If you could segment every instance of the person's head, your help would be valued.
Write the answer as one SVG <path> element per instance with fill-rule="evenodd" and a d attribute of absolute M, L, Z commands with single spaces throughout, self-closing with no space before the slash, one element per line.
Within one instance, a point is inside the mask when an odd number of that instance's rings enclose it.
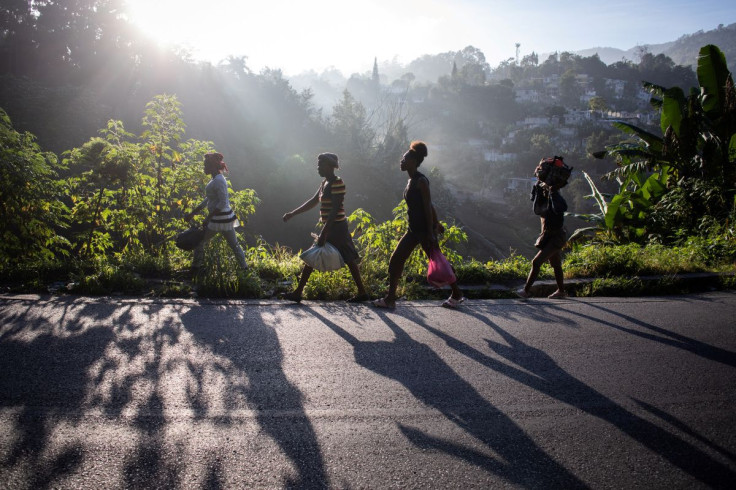
<path fill-rule="evenodd" d="M 335 169 L 339 168 L 339 160 L 337 155 L 333 153 L 321 153 L 318 157 L 318 172 L 321 177 L 326 177 L 330 175 L 334 174 Z"/>
<path fill-rule="evenodd" d="M 402 157 L 400 164 L 401 171 L 405 171 L 411 168 L 415 169 L 419 167 L 428 153 L 427 147 L 425 143 L 421 141 L 413 141 L 410 145 L 409 149 Z"/>
<path fill-rule="evenodd" d="M 214 175 L 228 170 L 228 168 L 221 153 L 212 152 L 205 155 L 204 160 L 204 172 L 211 175 Z"/>

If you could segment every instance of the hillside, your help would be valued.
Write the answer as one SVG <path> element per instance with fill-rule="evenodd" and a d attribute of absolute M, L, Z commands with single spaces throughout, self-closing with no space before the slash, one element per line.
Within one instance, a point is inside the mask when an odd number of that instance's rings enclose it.
<path fill-rule="evenodd" d="M 663 54 L 671 58 L 678 65 L 690 66 L 695 63 L 699 49 L 704 45 L 715 44 L 724 52 L 727 60 L 736 59 L 736 22 L 726 26 L 722 25 L 713 30 L 701 31 L 691 34 L 687 34 L 674 41 L 660 44 L 651 44 L 640 46 L 635 46 L 626 50 L 609 47 L 597 47 L 576 51 L 574 53 L 587 58 L 597 53 L 602 62 L 610 65 L 623 59 L 637 61 L 642 48 L 653 54 Z M 541 59 L 546 59 L 546 56 L 540 56 Z"/>

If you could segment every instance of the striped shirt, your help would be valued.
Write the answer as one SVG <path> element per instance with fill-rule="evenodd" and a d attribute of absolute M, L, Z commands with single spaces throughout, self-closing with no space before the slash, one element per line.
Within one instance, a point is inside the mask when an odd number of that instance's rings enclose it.
<path fill-rule="evenodd" d="M 325 179 L 322 184 L 319 191 L 320 211 L 320 222 L 326 222 L 333 208 L 332 204 L 333 196 L 343 195 L 344 196 L 346 192 L 346 188 L 342 179 L 338 177 L 332 182 L 330 182 Z M 343 199 L 334 221 L 343 221 L 346 219 L 344 207 L 344 199 Z"/>
<path fill-rule="evenodd" d="M 226 231 L 240 225 L 229 201 L 227 180 L 222 174 L 218 174 L 208 183 L 205 189 L 206 197 L 205 201 L 211 218 L 207 226 L 208 229 L 218 231 Z"/>

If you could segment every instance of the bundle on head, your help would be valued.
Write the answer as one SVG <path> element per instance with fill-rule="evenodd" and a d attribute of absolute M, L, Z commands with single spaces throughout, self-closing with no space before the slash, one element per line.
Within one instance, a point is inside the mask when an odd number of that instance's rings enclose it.
<path fill-rule="evenodd" d="M 534 171 L 534 175 L 541 181 L 552 187 L 560 188 L 566 185 L 573 168 L 564 163 L 563 157 L 558 156 L 542 158 Z"/>

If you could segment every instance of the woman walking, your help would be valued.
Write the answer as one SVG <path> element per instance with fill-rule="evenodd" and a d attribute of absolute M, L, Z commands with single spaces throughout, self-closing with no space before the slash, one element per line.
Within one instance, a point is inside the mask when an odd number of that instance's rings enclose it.
<path fill-rule="evenodd" d="M 410 149 L 404 154 L 400 162 L 400 169 L 408 174 L 409 180 L 403 194 L 408 208 L 408 230 L 400 240 L 392 254 L 389 264 L 389 289 L 387 295 L 373 302 L 374 306 L 381 308 L 394 308 L 399 280 L 406 262 L 416 247 L 420 244 L 428 258 L 432 249 L 439 248 L 437 234 L 444 231 L 438 220 L 431 198 L 428 180 L 425 175 L 419 172 L 418 168 L 428 154 L 427 145 L 421 141 L 415 141 L 410 144 Z M 452 294 L 441 306 L 455 308 L 465 300 L 456 282 L 451 284 Z"/>
<path fill-rule="evenodd" d="M 532 191 L 532 197 L 535 211 L 540 215 L 541 227 L 541 232 L 535 244 L 539 250 L 532 261 L 532 266 L 524 287 L 517 290 L 516 294 L 523 298 L 529 298 L 531 288 L 538 275 L 542 265 L 548 260 L 552 267 L 557 285 L 557 290 L 547 297 L 555 299 L 567 297 L 564 287 L 564 279 L 562 267 L 561 252 L 567 241 L 567 232 L 564 226 L 564 213 L 567 209 L 567 204 L 559 193 L 559 187 L 552 186 L 542 181 L 538 181 Z"/>
<path fill-rule="evenodd" d="M 230 205 L 228 193 L 228 185 L 223 173 L 229 171 L 221 153 L 207 153 L 204 158 L 204 173 L 210 175 L 211 179 L 205 189 L 206 196 L 203 202 L 196 207 L 192 212 L 186 215 L 185 219 L 189 221 L 206 206 L 208 213 L 203 225 L 205 232 L 203 239 L 194 250 L 194 256 L 192 264 L 192 275 L 196 278 L 200 271 L 204 255 L 204 247 L 216 234 L 221 233 L 233 251 L 242 270 L 247 270 L 247 266 L 244 253 L 237 239 L 235 228 L 240 225 Z"/>
<path fill-rule="evenodd" d="M 324 179 L 314 196 L 299 207 L 283 215 L 283 221 L 287 222 L 295 216 L 320 205 L 320 221 L 324 224 L 317 241 L 317 246 L 323 246 L 327 241 L 338 250 L 349 269 L 357 287 L 357 295 L 347 301 L 356 302 L 366 301 L 370 299 L 363 285 L 358 264 L 360 258 L 348 229 L 344 205 L 344 199 L 346 191 L 345 182 L 335 174 L 335 170 L 339 168 L 338 156 L 333 153 L 323 153 L 318 155 L 317 164 L 318 175 Z M 296 289 L 290 293 L 283 294 L 281 298 L 297 302 L 301 302 L 303 290 L 313 270 L 311 266 L 305 264 Z"/>

